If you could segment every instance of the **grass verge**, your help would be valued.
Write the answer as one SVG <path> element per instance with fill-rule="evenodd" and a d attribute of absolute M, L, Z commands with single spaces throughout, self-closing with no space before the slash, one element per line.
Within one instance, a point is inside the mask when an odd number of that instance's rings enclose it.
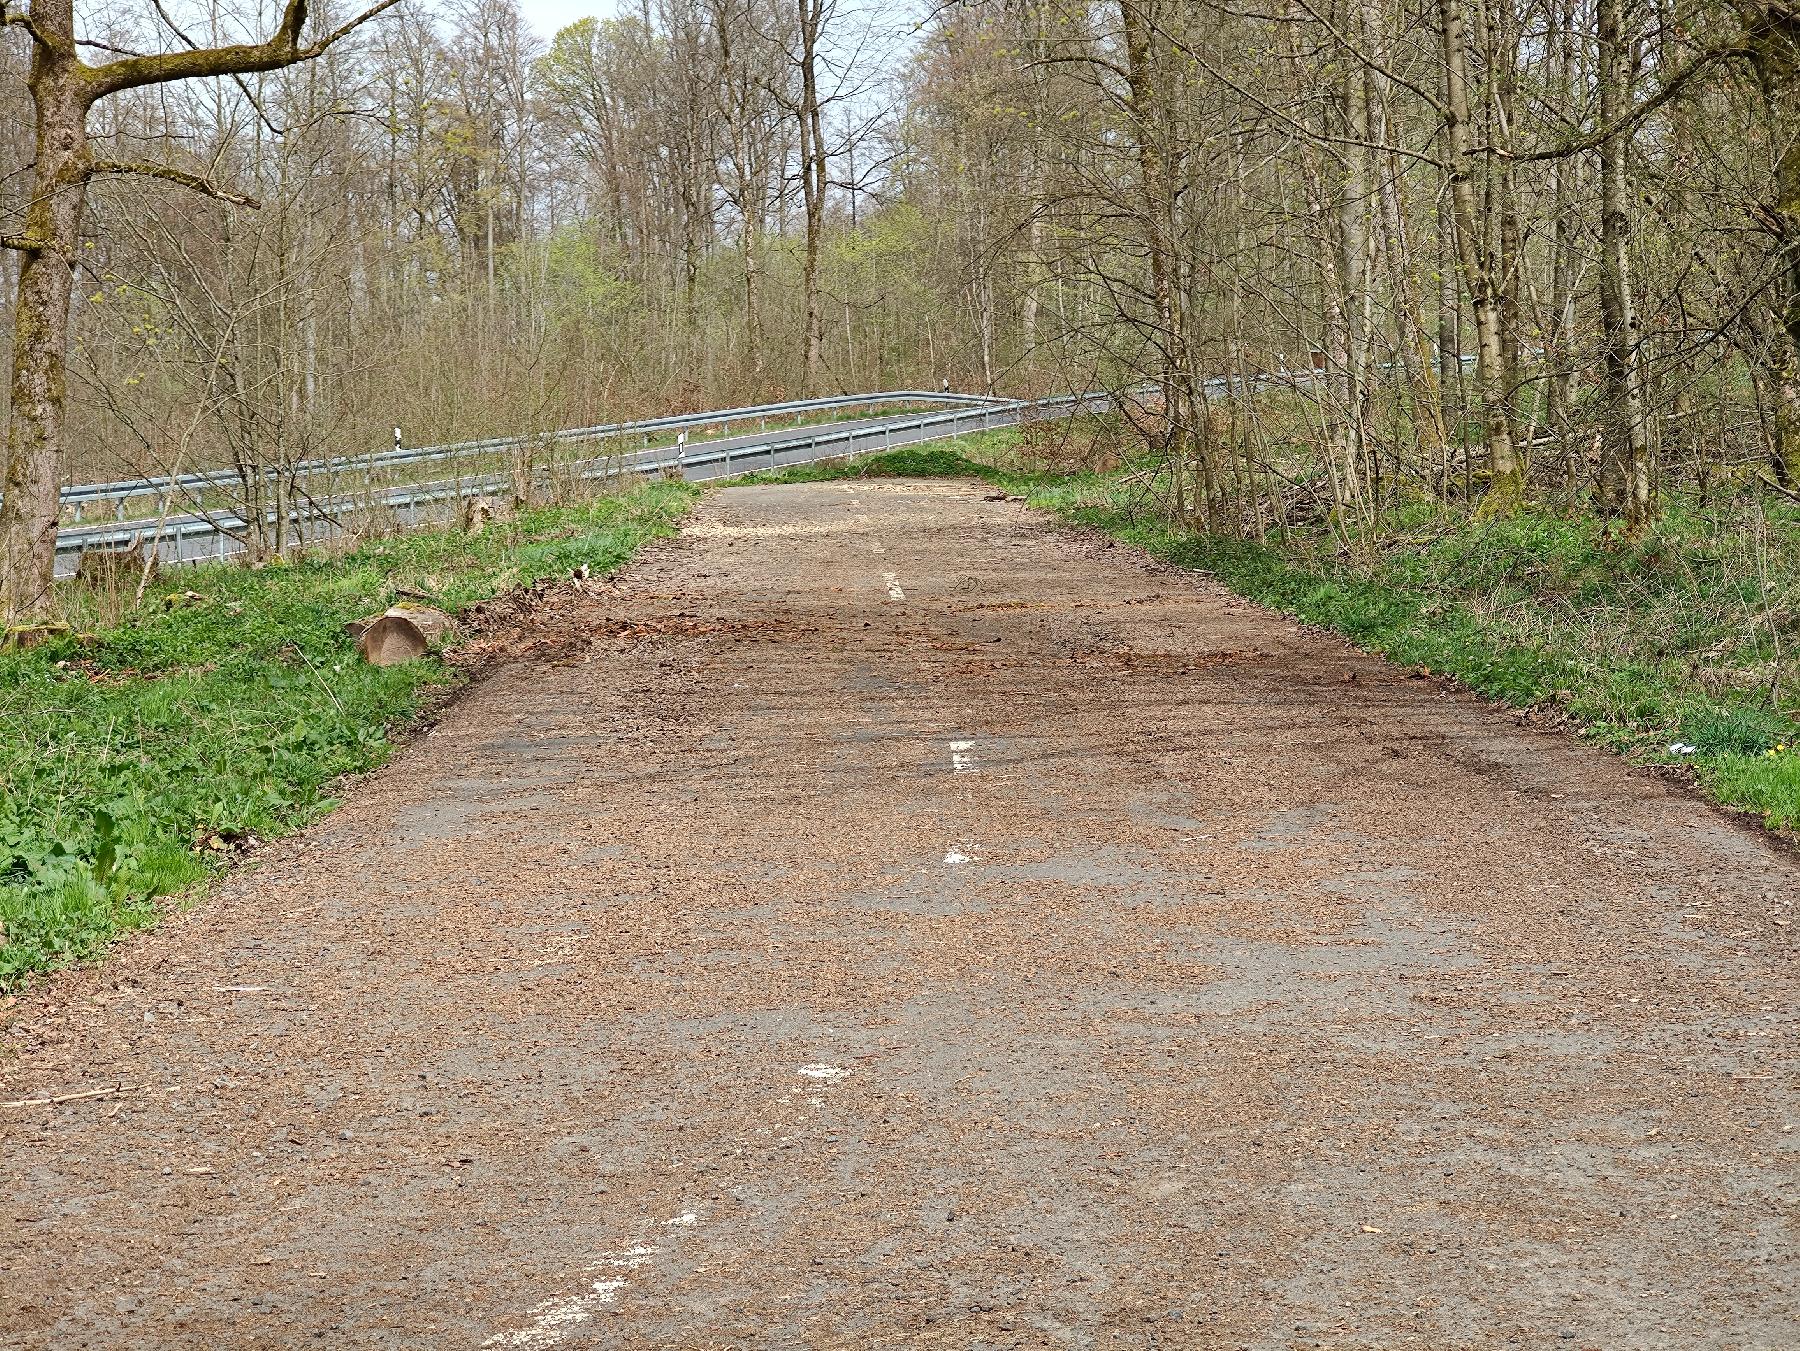
<path fill-rule="evenodd" d="M 95 952 L 119 932 L 152 922 L 163 898 L 205 879 L 245 840 L 285 834 L 330 809 L 329 783 L 385 761 L 394 736 L 455 673 L 438 658 L 380 669 L 360 663 L 341 625 L 385 606 L 402 586 L 432 595 L 451 611 L 585 563 L 596 573 L 617 568 L 649 541 L 674 531 L 697 490 L 683 484 L 659 482 L 582 504 L 529 510 L 474 537 L 451 530 L 420 531 L 374 542 L 340 557 L 301 560 L 253 570 L 223 565 L 182 569 L 173 597 L 156 596 L 121 623 L 82 641 L 64 640 L 0 657 L 0 987 Z"/>
<path fill-rule="evenodd" d="M 1467 512 L 1415 503 L 1346 543 L 1324 527 L 1258 542 L 1223 539 L 1180 529 L 1143 512 L 1117 476 L 1021 471 L 1014 433 L 997 432 L 852 460 L 824 462 L 760 477 L 765 483 L 890 476 L 968 475 L 984 479 L 1066 519 L 1107 533 L 1172 564 L 1210 573 L 1235 591 L 1303 621 L 1342 633 L 1365 650 L 1454 679 L 1486 697 L 1515 707 L 1555 709 L 1591 740 L 1641 761 L 1685 765 L 1714 800 L 1754 813 L 1777 829 L 1800 830 L 1800 512 L 1780 503 L 1715 507 L 1711 513 L 1668 511 L 1644 540 L 1630 546 L 1612 538 L 1598 519 L 1533 513 L 1480 523 Z"/>

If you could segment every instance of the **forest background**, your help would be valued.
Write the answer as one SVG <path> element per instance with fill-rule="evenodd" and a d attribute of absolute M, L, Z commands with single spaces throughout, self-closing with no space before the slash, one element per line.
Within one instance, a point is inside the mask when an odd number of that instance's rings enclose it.
<path fill-rule="evenodd" d="M 1793 492 L 1800 475 L 1800 26 L 1793 3 L 1592 0 L 1277 0 L 1247 7 L 1192 0 L 974 0 L 913 6 L 837 0 L 618 0 L 616 17 L 580 20 L 541 41 L 512 0 L 408 0 L 308 62 L 262 73 L 144 86 L 95 106 L 96 156 L 159 162 L 261 205 L 247 210 L 138 174 L 94 178 L 77 256 L 65 480 L 228 464 L 256 470 L 384 445 L 396 424 L 412 444 L 807 393 L 927 384 L 1015 394 L 1147 386 L 1128 406 L 1132 436 L 1164 459 L 1170 508 L 1219 532 L 1256 534 L 1319 505 L 1351 524 L 1413 494 L 1517 505 L 1528 473 L 1641 531 L 1664 494 L 1708 498 L 1720 482 Z M 93 57 L 266 33 L 275 11 L 113 6 L 76 19 Z M 29 201 L 32 153 L 28 33 L 12 25 L 0 54 L 0 216 L 16 235 Z"/>

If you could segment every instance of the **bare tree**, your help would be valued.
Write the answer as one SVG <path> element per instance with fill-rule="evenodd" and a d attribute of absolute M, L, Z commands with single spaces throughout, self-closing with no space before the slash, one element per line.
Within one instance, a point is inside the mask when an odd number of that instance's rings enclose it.
<path fill-rule="evenodd" d="M 9 620 L 40 611 L 48 601 L 53 577 L 66 400 L 66 361 L 72 281 L 87 187 L 97 174 L 140 174 L 166 180 L 240 206 L 252 202 L 213 183 L 208 176 L 159 162 L 95 160 L 90 148 L 88 118 L 96 103 L 123 91 L 182 80 L 272 70 L 316 57 L 364 22 L 399 1 L 384 0 L 309 43 L 303 41 L 309 12 L 306 0 L 289 0 L 273 35 L 263 42 L 134 55 L 92 66 L 80 58 L 71 0 L 33 0 L 28 10 L 5 12 L 5 21 L 28 32 L 34 49 L 27 84 L 36 120 L 32 193 L 23 232 L 0 240 L 22 255 L 15 302 L 13 360 L 4 501 L 0 503 L 0 616 Z"/>
<path fill-rule="evenodd" d="M 762 247 L 771 212 L 779 193 L 780 170 L 787 157 L 788 141 L 782 124 L 780 104 L 770 92 L 779 85 L 783 51 L 766 36 L 775 31 L 777 20 L 764 0 L 709 0 L 713 39 L 718 64 L 715 106 L 721 122 L 721 189 L 737 218 L 744 276 L 743 313 L 746 354 L 752 386 L 760 390 L 765 380 L 766 363 L 761 312 Z"/>

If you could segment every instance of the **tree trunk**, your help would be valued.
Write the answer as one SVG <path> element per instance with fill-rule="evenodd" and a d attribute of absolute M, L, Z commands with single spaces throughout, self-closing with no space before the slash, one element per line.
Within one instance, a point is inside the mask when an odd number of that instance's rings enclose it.
<path fill-rule="evenodd" d="M 1525 261 L 1519 197 L 1514 174 L 1508 161 L 1491 157 L 1487 181 L 1495 219 L 1497 247 L 1493 265 L 1497 277 L 1502 351 L 1502 381 L 1508 400 L 1507 412 L 1515 439 L 1524 423 L 1521 405 L 1526 386 L 1521 376 L 1521 294 Z M 1508 0 L 1486 0 L 1489 8 L 1491 111 L 1487 135 L 1489 142 L 1511 144 L 1511 129 L 1517 125 L 1519 40 L 1519 22 Z"/>
<path fill-rule="evenodd" d="M 1442 459 L 1447 441 L 1440 391 L 1435 390 L 1429 373 L 1424 324 L 1413 281 L 1400 166 L 1392 151 L 1371 156 L 1377 189 L 1376 234 L 1388 265 L 1396 346 L 1416 436 Z M 1387 145 L 1390 136 L 1389 111 L 1392 84 L 1384 68 L 1371 65 L 1366 71 L 1369 113 L 1368 138 L 1372 144 Z M 1374 0 L 1360 0 L 1359 18 L 1364 45 L 1384 64 L 1389 55 L 1381 12 Z"/>
<path fill-rule="evenodd" d="M 1491 515 L 1515 511 L 1523 501 L 1524 475 L 1513 441 L 1502 337 L 1500 290 L 1485 243 L 1486 233 L 1477 217 L 1476 194 L 1471 174 L 1472 156 L 1466 27 L 1461 0 L 1439 0 L 1445 65 L 1446 129 L 1450 155 L 1450 185 L 1459 260 L 1473 305 L 1477 340 L 1477 380 L 1488 452 L 1489 483 L 1480 509 Z"/>
<path fill-rule="evenodd" d="M 1651 507 L 1651 486 L 1636 312 L 1630 270 L 1630 221 L 1627 177 L 1631 132 L 1620 130 L 1601 143 L 1602 240 L 1600 278 L 1607 419 L 1606 435 L 1608 476 L 1604 497 L 1625 518 L 1628 533 L 1635 537 L 1648 526 Z M 1599 74 L 1599 120 L 1606 127 L 1621 117 L 1632 101 L 1632 61 L 1624 28 L 1623 0 L 1598 0 Z"/>
<path fill-rule="evenodd" d="M 1774 167 L 1773 202 L 1759 203 L 1757 212 L 1772 237 L 1775 271 L 1769 314 L 1777 330 L 1767 362 L 1767 378 L 1772 396 L 1772 471 L 1783 486 L 1800 485 L 1800 140 L 1792 133 L 1800 107 L 1800 8 L 1789 0 L 1746 0 L 1738 7 L 1745 22 L 1750 59 L 1763 97 L 1766 125 L 1781 153 Z"/>
<path fill-rule="evenodd" d="M 1436 318 L 1436 340 L 1440 415 L 1447 429 L 1442 463 L 1443 479 L 1438 491 L 1447 498 L 1451 495 L 1452 450 L 1465 451 L 1467 413 L 1464 386 L 1461 292 L 1458 282 L 1456 231 L 1453 206 L 1446 196 L 1440 199 L 1437 212 L 1438 241 L 1437 258 L 1438 290 Z"/>
<path fill-rule="evenodd" d="M 760 318 L 758 250 L 760 243 L 753 213 L 746 211 L 742 234 L 744 257 L 745 330 L 753 392 L 760 398 L 762 392 L 764 373 L 763 343 Z"/>
<path fill-rule="evenodd" d="M 798 0 L 799 73 L 801 81 L 801 95 L 797 112 L 800 164 L 805 222 L 804 261 L 804 297 L 805 313 L 803 394 L 814 395 L 822 367 L 823 319 L 819 289 L 819 265 L 827 179 L 826 150 L 823 141 L 822 110 L 818 79 L 818 48 L 824 16 L 824 0 Z"/>
<path fill-rule="evenodd" d="M 1785 246 L 1785 264 L 1778 282 L 1778 292 L 1783 298 L 1781 321 L 1787 339 L 1774 379 L 1777 402 L 1777 471 L 1789 487 L 1800 487 L 1800 137 L 1793 136 L 1790 122 L 1789 143 L 1777 166 L 1775 215 L 1781 224 Z M 1781 102 L 1791 109 L 1800 93 L 1800 14 L 1790 9 L 1785 31 L 1786 79 Z"/>
<path fill-rule="evenodd" d="M 1573 218 L 1581 161 L 1577 156 L 1561 156 L 1553 164 L 1552 208 L 1554 219 L 1551 259 L 1551 295 L 1549 321 L 1544 338 L 1543 363 L 1546 375 L 1546 425 L 1556 441 L 1565 487 L 1573 492 L 1580 478 L 1580 458 L 1569 426 L 1576 388 L 1574 355 L 1571 345 L 1575 324 L 1576 222 Z M 1552 58 L 1551 97 L 1564 104 L 1571 102 L 1575 76 L 1573 65 L 1573 0 L 1558 0 L 1552 20 L 1551 51 Z"/>
<path fill-rule="evenodd" d="M 1021 304 L 1021 351 L 1025 361 L 1035 367 L 1038 336 L 1038 320 L 1040 305 L 1035 284 L 1039 273 L 1043 234 L 1043 220 L 1034 198 L 1033 213 L 1028 233 L 1027 253 L 1024 262 L 1025 279 Z"/>
<path fill-rule="evenodd" d="M 1337 201 L 1337 236 L 1341 318 L 1336 327 L 1342 341 L 1340 384 L 1343 423 L 1341 436 L 1346 484 L 1352 503 L 1359 505 L 1365 515 L 1373 514 L 1373 476 L 1367 453 L 1365 419 L 1367 333 L 1364 313 L 1367 296 L 1366 263 L 1369 191 L 1366 177 L 1367 155 L 1361 144 L 1342 146 L 1343 174 Z M 1354 142 L 1367 141 L 1367 110 L 1362 67 L 1354 64 L 1346 72 L 1340 92 L 1347 138 Z"/>
<path fill-rule="evenodd" d="M 36 154 L 32 199 L 27 214 L 14 320 L 13 363 L 4 499 L 0 506 L 0 614 L 8 621 L 43 613 L 50 602 L 59 519 L 60 459 L 65 413 L 66 363 L 73 270 L 85 192 L 89 156 L 85 123 L 87 104 L 75 71 L 58 68 L 41 45 L 34 55 L 30 86 L 37 117 Z"/>
<path fill-rule="evenodd" d="M 1153 26 L 1142 8 L 1144 0 L 1118 0 L 1125 45 L 1129 127 L 1140 177 L 1141 219 L 1149 267 L 1154 314 L 1151 350 L 1157 353 L 1155 378 L 1160 389 L 1174 494 L 1172 509 L 1177 520 L 1187 516 L 1186 486 L 1191 399 L 1187 397 L 1180 313 L 1176 303 L 1173 246 L 1168 232 L 1172 187 L 1158 132 L 1158 100 L 1152 62 Z"/>

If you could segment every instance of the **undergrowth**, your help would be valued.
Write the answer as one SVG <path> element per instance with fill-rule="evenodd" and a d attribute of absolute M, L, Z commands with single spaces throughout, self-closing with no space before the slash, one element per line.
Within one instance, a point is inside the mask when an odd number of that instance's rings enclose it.
<path fill-rule="evenodd" d="M 985 479 L 1069 520 L 1109 533 L 1172 564 L 1208 572 L 1238 592 L 1306 622 L 1338 631 L 1366 650 L 1455 679 L 1482 695 L 1519 708 L 1556 708 L 1588 738 L 1637 760 L 1691 766 L 1701 787 L 1720 802 L 1756 813 L 1776 828 L 1800 829 L 1800 510 L 1779 502 L 1728 502 L 1705 509 L 1669 509 L 1640 543 L 1623 543 L 1595 516 L 1532 511 L 1507 519 L 1478 521 L 1467 510 L 1414 502 L 1346 541 L 1325 525 L 1259 541 L 1219 538 L 1178 527 L 1143 509 L 1139 489 L 1120 474 L 1025 472 L 1013 432 L 997 433 L 787 471 L 765 481 L 899 475 L 966 475 Z"/>
<path fill-rule="evenodd" d="M 453 673 L 437 658 L 381 669 L 358 661 L 342 625 L 387 605 L 401 588 L 431 596 L 450 611 L 585 563 L 596 573 L 618 567 L 650 539 L 673 532 L 696 491 L 684 484 L 660 482 L 577 505 L 528 510 L 473 537 L 454 530 L 421 531 L 374 542 L 338 558 L 305 558 L 253 570 L 229 565 L 187 568 L 165 575 L 163 589 L 119 623 L 93 635 L 0 654 L 0 987 L 92 953 L 120 931 L 153 921 L 162 898 L 200 881 L 244 841 L 286 833 L 330 808 L 330 782 L 384 761 L 391 737 Z"/>

